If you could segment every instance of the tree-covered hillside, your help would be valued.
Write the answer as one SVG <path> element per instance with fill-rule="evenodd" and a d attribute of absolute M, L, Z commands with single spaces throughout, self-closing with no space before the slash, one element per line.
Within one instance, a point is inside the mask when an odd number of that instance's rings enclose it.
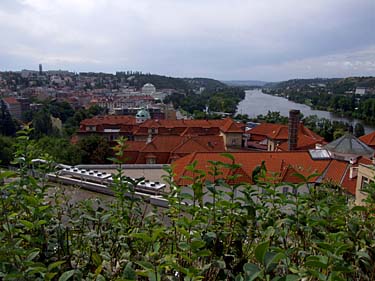
<path fill-rule="evenodd" d="M 298 103 L 303 103 L 308 105 L 315 109 L 325 110 L 348 116 L 358 118 L 370 122 L 375 122 L 375 113 L 373 105 L 375 102 L 375 77 L 350 77 L 341 79 L 296 79 L 269 85 L 262 90 L 266 93 L 281 96 Z"/>
<path fill-rule="evenodd" d="M 205 90 L 202 94 L 198 94 L 191 92 L 185 95 L 183 94 L 174 94 L 167 97 L 164 100 L 165 103 L 172 103 L 177 108 L 181 108 L 191 114 L 194 114 L 194 112 L 203 112 L 207 106 L 210 111 L 217 112 L 223 112 L 231 114 L 234 114 L 236 111 L 238 103 L 245 98 L 245 93 L 243 89 L 239 88 L 232 88 L 226 87 L 224 88 L 219 88 L 215 90 Z"/>
<path fill-rule="evenodd" d="M 221 87 L 225 87 L 225 85 L 219 81 L 213 79 L 205 78 L 178 78 L 165 76 L 161 75 L 151 74 L 145 74 L 137 72 L 116 72 L 116 77 L 126 79 L 129 85 L 141 88 L 144 84 L 149 83 L 153 84 L 157 89 L 161 89 L 165 88 L 172 89 L 188 91 L 191 90 L 197 90 L 202 87 L 212 90 Z"/>

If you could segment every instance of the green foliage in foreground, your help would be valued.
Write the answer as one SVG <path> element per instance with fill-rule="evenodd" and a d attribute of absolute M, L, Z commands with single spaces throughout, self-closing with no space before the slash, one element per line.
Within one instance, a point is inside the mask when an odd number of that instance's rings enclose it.
<path fill-rule="evenodd" d="M 193 195 L 184 194 L 181 188 L 175 185 L 170 176 L 165 179 L 171 184 L 171 191 L 166 197 L 170 205 L 169 209 L 155 209 L 133 195 L 136 193 L 119 169 L 113 188 L 116 196 L 111 203 L 105 204 L 99 200 L 88 200 L 75 203 L 68 201 L 61 189 L 50 187 L 43 179 L 37 180 L 27 174 L 33 148 L 29 143 L 27 134 L 21 134 L 16 154 L 20 168 L 19 173 L 2 172 L 1 177 L 7 179 L 15 175 L 14 181 L 0 186 L 0 279 L 5 280 L 232 280 L 342 280 L 374 280 L 375 253 L 374 248 L 374 198 L 370 198 L 368 207 L 348 207 L 346 196 L 338 189 L 328 185 L 310 189 L 310 193 L 304 195 L 284 194 L 278 191 L 279 186 L 258 180 L 265 192 L 259 192 L 252 186 L 244 185 L 244 197 L 240 200 L 235 197 L 240 188 L 240 184 L 227 184 L 236 181 L 237 176 L 232 176 L 223 181 L 222 169 L 238 170 L 240 165 L 211 162 L 212 183 L 203 181 L 204 173 L 196 168 L 196 163 L 186 168 L 191 172 Z M 204 190 L 214 198 L 211 203 L 203 203 Z M 123 150 L 119 149 L 116 156 L 120 158 Z M 183 204 L 184 200 L 190 200 L 192 204 Z M 259 177 L 265 174 L 260 170 Z M 43 169 L 50 169 L 48 164 Z"/>

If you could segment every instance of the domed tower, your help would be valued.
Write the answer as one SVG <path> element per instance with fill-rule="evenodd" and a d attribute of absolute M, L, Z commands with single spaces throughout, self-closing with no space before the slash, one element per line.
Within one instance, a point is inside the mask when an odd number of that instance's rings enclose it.
<path fill-rule="evenodd" d="M 145 84 L 142 88 L 142 93 L 146 95 L 151 95 L 155 93 L 156 91 L 156 89 L 154 85 L 150 83 Z"/>
<path fill-rule="evenodd" d="M 151 117 L 150 114 L 147 109 L 142 108 L 142 109 L 139 110 L 136 115 L 136 123 L 138 124 L 142 123 L 147 120 L 152 118 Z"/>

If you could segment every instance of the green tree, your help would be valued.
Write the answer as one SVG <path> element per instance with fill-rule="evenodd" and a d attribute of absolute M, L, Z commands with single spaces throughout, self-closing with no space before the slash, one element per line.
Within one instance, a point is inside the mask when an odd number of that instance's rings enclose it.
<path fill-rule="evenodd" d="M 0 165 L 9 165 L 10 163 L 13 159 L 13 155 L 14 151 L 15 151 L 14 146 L 15 139 L 10 137 L 0 135 L 0 148 L 1 146 L 0 153 Z"/>
<path fill-rule="evenodd" d="M 81 149 L 77 146 L 70 143 L 69 139 L 62 138 L 60 137 L 46 136 L 41 138 L 36 142 L 35 147 L 37 149 L 42 153 L 46 153 L 50 155 L 55 162 L 71 165 L 76 165 L 82 163 L 82 153 Z"/>
<path fill-rule="evenodd" d="M 0 134 L 8 136 L 14 136 L 16 132 L 16 125 L 12 118 L 6 105 L 4 101 L 1 98 L 0 103 Z"/>
<path fill-rule="evenodd" d="M 35 138 L 39 138 L 45 135 L 51 135 L 53 131 L 51 116 L 47 109 L 41 109 L 33 115 L 32 125 L 34 130 L 33 131 L 33 135 Z"/>
<path fill-rule="evenodd" d="M 78 141 L 77 145 L 82 153 L 82 163 L 87 164 L 102 164 L 111 162 L 107 159 L 112 156 L 112 151 L 107 140 L 102 137 L 91 135 L 83 138 Z"/>
<path fill-rule="evenodd" d="M 356 123 L 355 127 L 354 128 L 354 134 L 356 137 L 360 137 L 364 135 L 365 133 L 365 131 L 363 125 L 360 123 Z"/>

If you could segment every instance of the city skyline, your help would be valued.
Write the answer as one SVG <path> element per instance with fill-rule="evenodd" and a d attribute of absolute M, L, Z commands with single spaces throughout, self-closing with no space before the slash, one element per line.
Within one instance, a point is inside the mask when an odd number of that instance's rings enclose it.
<path fill-rule="evenodd" d="M 372 29 L 375 24 L 374 16 L 375 2 L 370 0 L 353 1 L 349 0 L 341 1 L 337 0 L 306 2 L 292 0 L 280 1 L 230 1 L 176 1 L 169 0 L 157 1 L 118 1 L 28 0 L 18 1 L 2 0 L 0 4 L 0 30 L 2 37 L 0 44 L 0 70 L 38 69 L 39 63 L 43 64 L 43 69 L 63 69 L 79 72 L 87 71 L 112 73 L 125 70 L 135 70 L 179 77 L 208 77 L 223 80 L 254 80 L 277 81 L 295 78 L 366 76 L 375 75 L 375 35 Z"/>

